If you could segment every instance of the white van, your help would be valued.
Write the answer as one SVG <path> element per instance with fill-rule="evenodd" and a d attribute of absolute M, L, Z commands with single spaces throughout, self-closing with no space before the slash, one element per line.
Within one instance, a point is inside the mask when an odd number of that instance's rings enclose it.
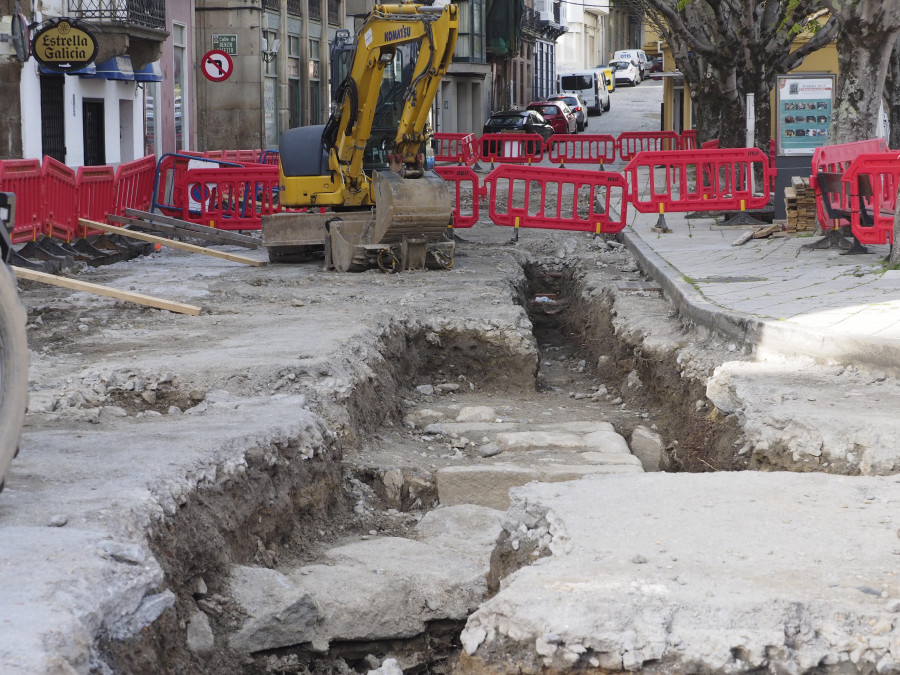
<path fill-rule="evenodd" d="M 610 109 L 610 102 L 609 95 L 604 74 L 597 70 L 579 70 L 559 73 L 557 77 L 557 89 L 559 93 L 575 93 L 580 95 L 591 113 L 599 114 Z"/>
<path fill-rule="evenodd" d="M 637 63 L 640 70 L 641 80 L 648 79 L 650 73 L 651 63 L 644 50 L 638 49 L 620 50 L 614 53 L 613 60 L 632 60 Z"/>

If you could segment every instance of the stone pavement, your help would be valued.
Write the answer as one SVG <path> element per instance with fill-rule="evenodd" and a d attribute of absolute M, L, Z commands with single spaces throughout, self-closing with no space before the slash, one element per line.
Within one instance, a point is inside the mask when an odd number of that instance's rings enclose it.
<path fill-rule="evenodd" d="M 753 239 L 739 246 L 731 245 L 751 227 L 725 226 L 713 218 L 686 218 L 684 214 L 665 214 L 671 233 L 652 232 L 658 216 L 638 213 L 629 215 L 629 225 L 623 232 L 625 243 L 638 259 L 644 272 L 653 277 L 680 311 L 698 325 L 719 330 L 734 339 L 751 343 L 760 354 L 773 352 L 788 355 L 805 355 L 824 362 L 851 363 L 897 376 L 900 367 L 900 271 L 886 270 L 883 262 L 889 253 L 889 246 L 868 246 L 869 254 L 844 256 L 838 247 L 820 251 L 800 248 L 818 240 L 818 236 Z"/>

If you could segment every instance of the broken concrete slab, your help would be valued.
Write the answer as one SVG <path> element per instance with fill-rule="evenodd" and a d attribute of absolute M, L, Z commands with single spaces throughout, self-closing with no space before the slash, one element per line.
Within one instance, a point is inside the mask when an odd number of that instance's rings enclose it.
<path fill-rule="evenodd" d="M 502 452 L 514 452 L 570 450 L 576 451 L 588 450 L 629 454 L 630 450 L 624 438 L 613 430 L 610 424 L 610 430 L 600 430 L 587 433 L 581 433 L 569 431 L 536 431 L 502 432 L 497 434 L 494 441 Z"/>
<path fill-rule="evenodd" d="M 622 464 L 586 464 L 582 465 L 564 464 L 552 464 L 529 466 L 502 464 L 446 467 L 437 471 L 435 475 L 440 503 L 445 506 L 461 504 L 475 504 L 496 509 L 505 509 L 510 505 L 509 489 L 535 481 L 550 483 L 576 480 L 590 474 L 632 473 L 643 471 L 638 463 Z"/>
<path fill-rule="evenodd" d="M 501 522 L 504 516 L 504 511 L 471 504 L 461 504 L 454 506 L 447 506 L 435 509 L 425 514 L 413 530 L 415 535 L 421 542 L 447 547 L 488 562 L 497 539 L 502 530 Z"/>
<path fill-rule="evenodd" d="M 333 640 L 376 640 L 413 637 L 423 632 L 428 622 L 436 620 L 464 620 L 487 595 L 486 575 L 489 558 L 480 560 L 454 549 L 396 537 L 386 537 L 356 542 L 329 550 L 322 559 L 323 563 L 301 567 L 287 574 L 266 568 L 242 566 L 234 568 L 229 580 L 230 593 L 248 618 L 230 638 L 230 647 L 249 653 L 294 645 L 309 645 L 313 651 L 325 653 Z"/>
<path fill-rule="evenodd" d="M 896 672 L 900 666 L 900 579 L 897 574 L 900 485 L 895 477 L 844 477 L 816 474 L 742 472 L 707 474 L 650 474 L 596 477 L 556 484 L 534 483 L 513 491 L 514 503 L 507 516 L 494 559 L 538 560 L 504 578 L 499 593 L 472 614 L 462 635 L 464 649 L 459 672 L 532 673 L 592 668 L 634 671 L 650 668 L 653 672 Z M 512 570 L 491 570 L 502 575 Z"/>
<path fill-rule="evenodd" d="M 645 471 L 660 471 L 660 463 L 663 458 L 665 446 L 663 442 L 662 438 L 659 434 L 643 425 L 639 425 L 633 430 L 630 442 L 630 447 L 631 451 L 640 461 Z"/>

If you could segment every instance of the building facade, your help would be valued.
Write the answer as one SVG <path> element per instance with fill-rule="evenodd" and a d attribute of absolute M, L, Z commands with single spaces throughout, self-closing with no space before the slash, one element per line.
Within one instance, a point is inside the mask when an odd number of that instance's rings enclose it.
<path fill-rule="evenodd" d="M 79 19 L 90 25 L 97 42 L 96 59 L 86 67 L 64 74 L 44 67 L 28 54 L 10 53 L 10 39 L 0 41 L 0 87 L 3 92 L 4 110 L 0 120 L 0 133 L 6 140 L 0 158 L 39 158 L 49 156 L 70 166 L 116 164 L 143 156 L 145 149 L 145 85 L 162 80 L 160 60 L 163 44 L 168 36 L 165 0 L 126 0 L 113 4 L 99 0 L 47 0 L 38 7 L 0 0 L 0 34 L 20 14 L 33 32 L 59 18 Z"/>

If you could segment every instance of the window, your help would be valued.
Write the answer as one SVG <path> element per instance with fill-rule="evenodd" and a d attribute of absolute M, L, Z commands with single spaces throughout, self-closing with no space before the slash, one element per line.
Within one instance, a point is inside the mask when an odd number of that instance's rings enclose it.
<path fill-rule="evenodd" d="M 300 75 L 300 37 L 295 35 L 288 35 L 288 62 L 287 64 L 288 86 L 289 129 L 301 126 L 301 98 Z"/>
<path fill-rule="evenodd" d="M 315 39 L 310 39 L 309 44 L 309 51 L 310 57 L 308 65 L 309 72 L 310 124 L 316 124 L 320 123 L 321 115 L 320 95 L 321 89 L 319 64 L 320 46 L 320 41 Z"/>
<path fill-rule="evenodd" d="M 186 25 L 174 23 L 172 33 L 174 49 L 174 74 L 173 79 L 174 93 L 175 145 L 176 152 L 189 148 L 189 141 L 188 118 L 185 104 L 188 98 L 186 71 Z"/>

